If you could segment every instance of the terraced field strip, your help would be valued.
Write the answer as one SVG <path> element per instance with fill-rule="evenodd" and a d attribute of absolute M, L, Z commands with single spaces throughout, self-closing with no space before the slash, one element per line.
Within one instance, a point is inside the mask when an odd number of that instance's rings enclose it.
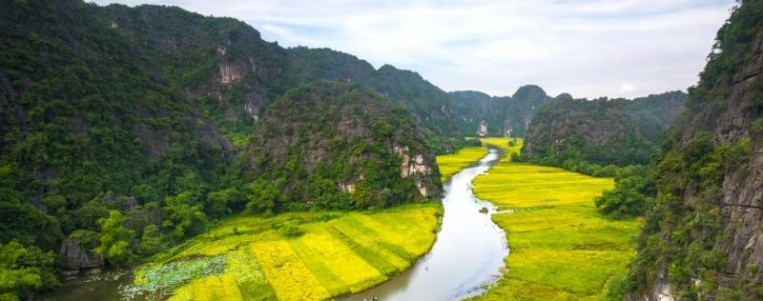
<path fill-rule="evenodd" d="M 506 233 L 511 252 L 506 261 L 508 270 L 498 284 L 482 296 L 473 299 L 477 300 L 601 300 L 606 293 L 608 281 L 615 276 L 625 273 L 627 264 L 635 253 L 634 239 L 638 228 L 636 220 L 613 221 L 601 215 L 596 209 L 593 203 L 594 198 L 613 186 L 612 179 L 590 177 L 556 168 L 510 163 L 507 157 L 491 169 L 486 175 L 479 176 L 474 182 L 476 195 L 481 199 L 490 201 L 504 209 L 504 213 L 493 214 L 493 219 Z"/>
<path fill-rule="evenodd" d="M 203 301 L 215 301 L 220 300 L 239 301 L 243 301 L 242 297 L 235 280 L 231 275 L 221 275 L 219 276 L 210 276 L 194 282 L 192 285 L 193 289 L 193 296 L 194 300 Z"/>
<path fill-rule="evenodd" d="M 320 262 L 324 264 L 343 286 L 340 290 L 342 293 L 331 293 L 337 295 L 350 292 L 354 293 L 384 281 L 388 278 L 383 275 L 371 265 L 365 261 L 344 244 L 325 231 L 319 231 L 319 232 L 307 234 L 299 239 L 291 241 L 295 250 L 300 250 L 301 256 L 303 260 Z"/>
<path fill-rule="evenodd" d="M 291 247 L 287 241 L 274 241 L 276 242 L 258 243 L 251 246 L 253 252 L 260 263 L 269 282 L 274 289 L 277 298 L 282 301 L 295 300 L 322 300 L 327 299 L 332 296 L 327 289 L 322 285 L 320 281 L 307 267 Z"/>
<path fill-rule="evenodd" d="M 222 222 L 206 234 L 193 238 L 172 253 L 146 265 L 137 271 L 134 285 L 139 286 L 145 291 L 171 291 L 170 301 L 232 300 L 327 300 L 340 295 L 359 292 L 374 286 L 409 267 L 413 261 L 427 252 L 434 242 L 443 207 L 436 203 L 407 205 L 376 212 L 313 212 L 289 213 L 267 218 L 247 216 L 233 218 Z M 280 230 L 286 225 L 299 228 L 304 234 L 297 237 L 284 237 Z M 207 276 L 192 277 L 201 271 Z M 164 279 L 183 279 L 173 282 Z M 152 277 L 145 277 L 150 269 Z M 190 274 L 177 271 L 195 271 Z M 214 265 L 211 258 L 218 259 Z"/>
<path fill-rule="evenodd" d="M 247 247 L 243 247 L 227 254 L 227 258 L 225 270 L 225 274 L 231 275 L 235 278 L 242 296 L 246 300 L 270 300 L 275 298 L 275 294 L 251 249 Z"/>
<path fill-rule="evenodd" d="M 376 243 L 377 241 L 373 239 L 369 239 L 362 237 L 362 233 L 345 224 L 337 223 L 326 231 L 349 247 L 357 254 L 383 274 L 387 276 L 391 276 L 411 265 L 391 251 Z"/>

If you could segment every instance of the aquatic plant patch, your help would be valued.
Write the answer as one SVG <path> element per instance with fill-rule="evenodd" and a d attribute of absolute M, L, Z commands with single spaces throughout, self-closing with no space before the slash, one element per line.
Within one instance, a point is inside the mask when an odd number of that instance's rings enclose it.
<path fill-rule="evenodd" d="M 193 280 L 213 275 L 221 274 L 224 269 L 224 256 L 217 256 L 215 257 L 200 257 L 184 260 L 180 260 L 158 265 L 150 265 L 144 266 L 135 272 L 135 278 L 132 284 L 122 287 L 122 294 L 127 299 L 131 299 L 136 296 L 142 295 L 149 299 L 161 299 L 171 293 L 175 289 Z"/>
<path fill-rule="evenodd" d="M 193 238 L 181 246 L 166 253 L 156 256 L 155 260 L 137 269 L 134 282 L 124 292 L 134 296 L 139 293 L 147 294 L 152 290 L 161 292 L 161 298 L 173 301 L 224 300 L 325 300 L 341 295 L 358 292 L 373 287 L 408 268 L 414 260 L 427 252 L 433 245 L 443 207 L 436 202 L 402 206 L 376 212 L 311 212 L 289 213 L 268 217 L 242 216 L 224 220 L 204 234 Z M 287 235 L 285 228 L 295 229 L 300 235 Z M 205 273 L 198 272 L 203 266 Z"/>

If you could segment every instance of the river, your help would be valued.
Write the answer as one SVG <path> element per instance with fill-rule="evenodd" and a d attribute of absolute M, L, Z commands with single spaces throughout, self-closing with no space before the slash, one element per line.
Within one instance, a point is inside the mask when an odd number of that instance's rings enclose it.
<path fill-rule="evenodd" d="M 498 151 L 492 148 L 488 155 L 477 163 L 452 176 L 445 184 L 445 196 L 443 200 L 444 214 L 441 228 L 437 235 L 437 239 L 430 252 L 417 262 L 413 268 L 372 289 L 339 299 L 349 301 L 369 299 L 375 297 L 382 301 L 414 300 L 421 301 L 433 300 L 440 301 L 457 300 L 477 295 L 485 291 L 485 286 L 493 283 L 499 279 L 504 265 L 504 259 L 509 252 L 503 230 L 493 223 L 490 216 L 496 210 L 491 203 L 479 199 L 472 193 L 472 182 L 475 177 L 484 173 L 500 159 Z"/>
<path fill-rule="evenodd" d="M 472 182 L 475 177 L 484 173 L 500 159 L 498 151 L 492 148 L 488 155 L 478 162 L 451 177 L 445 184 L 445 195 L 443 199 L 444 213 L 441 228 L 437 235 L 437 239 L 429 253 L 415 263 L 413 268 L 376 287 L 358 294 L 342 297 L 337 300 L 363 300 L 375 297 L 383 301 L 410 300 L 424 301 L 431 300 L 443 301 L 461 299 L 482 293 L 486 286 L 500 278 L 505 258 L 509 252 L 503 230 L 493 223 L 490 216 L 495 210 L 491 204 L 475 197 L 472 191 Z M 132 274 L 124 273 L 120 275 L 110 274 L 79 278 L 64 282 L 62 289 L 56 292 L 36 298 L 37 301 L 74 301 L 91 300 L 114 301 L 120 300 L 120 286 L 130 282 Z"/>

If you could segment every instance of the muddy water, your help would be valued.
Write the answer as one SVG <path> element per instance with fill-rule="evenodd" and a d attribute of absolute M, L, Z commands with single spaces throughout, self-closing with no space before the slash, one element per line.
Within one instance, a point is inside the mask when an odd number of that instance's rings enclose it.
<path fill-rule="evenodd" d="M 415 300 L 419 301 L 436 300 L 454 300 L 461 299 L 482 293 L 485 286 L 495 282 L 500 276 L 508 250 L 503 230 L 493 223 L 490 216 L 495 210 L 491 204 L 475 197 L 472 191 L 472 182 L 475 177 L 485 172 L 497 162 L 500 157 L 496 150 L 491 150 L 489 154 L 478 163 L 453 176 L 445 185 L 444 212 L 442 226 L 432 250 L 408 271 L 377 287 L 361 293 L 345 297 L 339 300 L 363 300 L 375 297 L 382 301 Z"/>
<path fill-rule="evenodd" d="M 111 272 L 99 275 L 87 276 L 77 278 L 63 281 L 60 289 L 54 292 L 34 298 L 35 301 L 85 301 L 89 300 L 108 301 L 123 301 L 120 294 L 120 286 L 128 284 L 132 281 L 132 274 L 127 270 L 122 272 Z M 144 301 L 140 296 L 129 300 L 132 301 Z"/>

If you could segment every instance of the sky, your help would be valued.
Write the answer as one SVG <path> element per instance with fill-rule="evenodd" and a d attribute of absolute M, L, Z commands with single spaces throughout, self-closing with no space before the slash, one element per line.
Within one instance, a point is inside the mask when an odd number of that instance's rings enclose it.
<path fill-rule="evenodd" d="M 567 92 L 578 98 L 615 97 L 635 97 L 675 90 L 684 90 L 695 84 L 710 52 L 718 29 L 729 16 L 735 0 L 400 0 L 267 0 L 249 1 L 217 0 L 95 0 L 100 5 L 116 2 L 129 5 L 152 4 L 176 6 L 205 15 L 234 17 L 247 23 L 259 31 L 264 39 L 286 47 L 303 46 L 314 48 L 330 48 L 355 55 L 378 68 L 385 64 L 418 72 L 426 79 L 446 91 L 477 90 L 496 96 L 512 95 L 521 85 L 534 84 L 541 86 L 552 96 Z"/>

